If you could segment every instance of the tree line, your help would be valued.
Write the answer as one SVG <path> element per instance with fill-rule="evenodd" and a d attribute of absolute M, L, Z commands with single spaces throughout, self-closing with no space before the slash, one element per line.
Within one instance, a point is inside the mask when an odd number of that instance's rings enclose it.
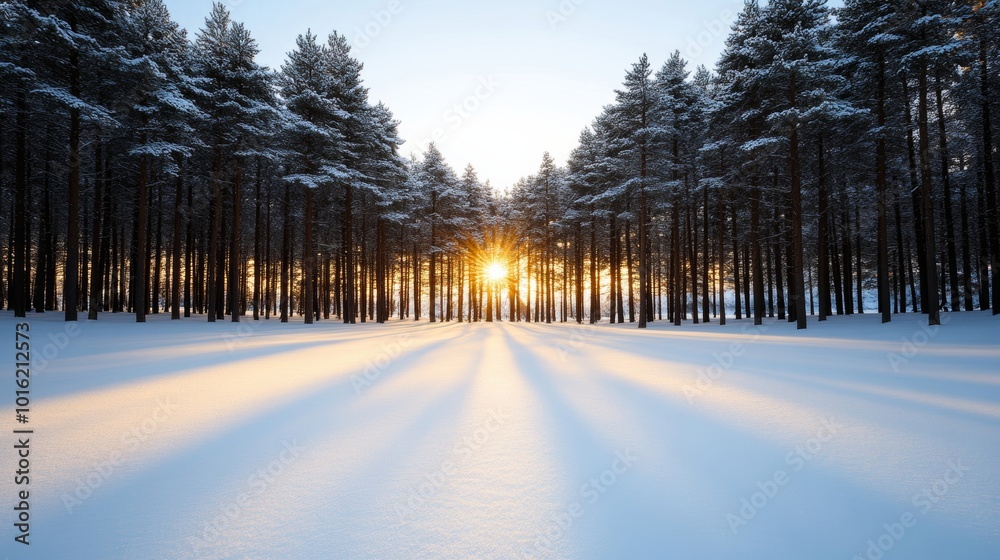
<path fill-rule="evenodd" d="M 0 2 L 0 299 L 16 314 L 62 310 L 67 321 L 111 311 L 133 313 L 139 322 L 156 313 L 238 321 L 240 317 L 384 322 L 392 317 L 434 321 L 552 321 L 674 322 L 776 317 L 806 326 L 806 316 L 863 313 L 870 293 L 884 323 L 895 313 L 924 312 L 937 325 L 941 309 L 991 309 L 1000 297 L 995 122 L 999 2 L 879 2 L 851 0 L 835 11 L 818 0 L 748 1 L 734 24 L 716 68 L 691 71 L 677 51 L 656 71 L 645 54 L 629 69 L 612 103 L 585 129 L 565 166 L 544 153 L 539 169 L 502 192 L 481 181 L 470 164 L 457 174 L 433 144 L 418 156 L 402 157 L 396 120 L 387 106 L 371 101 L 347 39 L 334 31 L 324 39 L 305 31 L 279 70 L 261 67 L 252 35 L 218 2 L 192 39 L 172 20 L 161 0 Z M 491 263 L 502 263 L 510 272 L 504 280 L 485 273 Z"/>

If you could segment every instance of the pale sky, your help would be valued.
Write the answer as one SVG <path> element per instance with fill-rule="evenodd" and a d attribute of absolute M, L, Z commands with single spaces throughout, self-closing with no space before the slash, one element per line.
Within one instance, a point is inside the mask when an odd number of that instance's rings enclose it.
<path fill-rule="evenodd" d="M 334 29 L 349 37 L 356 57 L 365 64 L 363 76 L 373 102 L 383 100 L 399 120 L 403 154 L 420 153 L 432 138 L 458 173 L 471 162 L 481 177 L 500 190 L 536 171 L 546 150 L 562 165 L 577 142 L 580 133 L 613 98 L 629 67 L 646 51 L 655 71 L 674 50 L 680 50 L 692 71 L 701 63 L 712 69 L 744 0 L 663 1 L 649 0 L 465 0 L 283 0 L 277 3 L 260 0 L 225 0 L 234 20 L 245 23 L 260 46 L 259 63 L 278 70 L 298 35 L 309 29 L 323 39 Z M 193 35 L 211 9 L 212 0 L 165 0 L 174 18 Z"/>

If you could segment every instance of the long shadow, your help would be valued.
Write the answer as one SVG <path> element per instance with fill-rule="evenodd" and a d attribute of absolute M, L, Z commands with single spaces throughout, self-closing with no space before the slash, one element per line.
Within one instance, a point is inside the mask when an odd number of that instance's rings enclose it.
<path fill-rule="evenodd" d="M 996 393 L 996 384 L 1000 382 L 1000 375 L 996 380 L 894 375 L 882 371 L 860 370 L 869 367 L 883 356 L 871 349 L 855 350 L 853 361 L 838 367 L 844 376 L 852 376 L 852 382 L 859 386 L 853 388 L 845 387 L 815 374 L 795 374 L 787 370 L 815 371 L 817 358 L 814 353 L 793 352 L 789 353 L 771 352 L 777 366 L 773 369 L 763 369 L 755 365 L 763 358 L 747 355 L 759 344 L 776 344 L 765 335 L 757 339 L 741 340 L 736 336 L 730 339 L 670 337 L 671 346 L 646 344 L 651 340 L 640 336 L 605 337 L 603 332 L 593 332 L 584 344 L 592 343 L 599 335 L 601 346 L 633 356 L 698 368 L 706 368 L 714 363 L 713 353 L 727 351 L 730 342 L 742 342 L 744 355 L 737 359 L 730 375 L 750 374 L 766 380 L 778 381 L 782 378 L 793 380 L 796 385 L 804 385 L 854 396 L 875 402 L 887 399 L 912 407 L 926 406 L 992 422 L 997 417 L 989 412 L 965 409 L 943 403 L 932 403 L 933 398 L 946 394 L 957 399 L 968 399 L 970 394 L 985 396 Z M 902 395 L 883 394 L 894 389 L 926 394 L 928 401 L 913 401 Z M 996 404 L 1000 399 L 968 401 L 974 405 Z M 701 352 L 693 346 L 694 341 L 710 345 Z M 934 357 L 924 357 L 941 361 L 942 369 L 947 369 L 948 361 Z M 857 352 L 874 354 L 870 360 Z M 859 375 L 867 376 L 858 380 Z M 893 348 L 898 350 L 898 342 Z"/>
<path fill-rule="evenodd" d="M 668 473 L 658 496 L 654 487 L 634 498 L 642 501 L 641 514 L 622 512 L 633 522 L 593 544 L 598 551 L 593 557 L 602 557 L 638 541 L 660 550 L 697 550 L 707 557 L 754 558 L 845 558 L 857 553 L 852 547 L 880 534 L 883 522 L 897 520 L 912 505 L 873 492 L 823 460 L 822 456 L 809 460 L 798 472 L 787 460 L 789 450 L 734 426 L 721 422 L 695 409 L 690 411 L 659 399 L 648 387 L 605 370 L 583 373 L 593 375 L 608 395 L 614 395 L 621 403 L 621 408 L 632 411 L 638 430 L 648 429 L 645 439 L 654 441 L 658 432 L 672 433 L 667 442 L 685 469 L 671 481 Z M 726 514 L 740 515 L 741 502 L 760 490 L 758 483 L 770 480 L 778 469 L 786 471 L 790 480 L 734 534 L 727 523 Z M 977 541 L 950 542 L 950 546 L 981 551 L 986 543 L 980 535 Z M 921 521 L 924 534 L 942 534 L 943 521 Z M 929 544 L 936 549 L 947 549 L 926 536 L 917 548 L 914 541 L 905 548 L 916 552 Z M 706 502 L 716 504 L 715 516 L 704 517 L 713 510 L 699 512 Z M 613 516 L 609 514 L 605 521 L 611 524 Z M 650 535 L 666 536 L 651 540 Z M 782 550 L 774 549 L 779 542 Z"/>
<path fill-rule="evenodd" d="M 615 527 L 621 527 L 624 518 L 633 526 L 648 526 L 649 521 L 656 519 L 650 498 L 630 501 L 625 499 L 644 493 L 638 490 L 639 473 L 624 471 L 611 488 L 591 482 L 611 467 L 616 459 L 616 452 L 626 453 L 638 451 L 620 441 L 609 441 L 601 436 L 594 425 L 599 419 L 595 419 L 569 402 L 563 394 L 564 390 L 553 382 L 552 369 L 545 358 L 536 352 L 531 345 L 515 339 L 506 326 L 502 331 L 508 347 L 518 366 L 516 370 L 542 402 L 541 411 L 547 415 L 548 421 L 545 426 L 539 426 L 540 436 L 556 445 L 555 454 L 563 468 L 563 481 L 567 484 L 564 506 L 558 513 L 564 513 L 573 504 L 579 504 L 583 509 L 583 514 L 560 540 L 552 544 L 554 549 L 569 548 L 572 556 L 585 558 L 628 557 L 634 542 L 624 549 L 620 547 L 623 541 L 617 541 L 609 550 L 600 551 L 602 543 L 607 543 Z M 584 494 L 582 486 L 587 484 L 590 490 L 606 487 L 606 494 L 601 492 L 595 502 L 592 494 Z M 654 529 L 651 533 L 639 531 L 631 535 L 635 537 L 658 533 L 660 529 Z M 551 527 L 537 527 L 541 534 Z"/>
<path fill-rule="evenodd" d="M 741 375 L 757 377 L 767 381 L 782 383 L 794 388 L 808 387 L 821 392 L 847 396 L 880 405 L 893 404 L 909 410 L 934 409 L 952 418 L 959 417 L 994 426 L 1000 421 L 1000 392 L 991 387 L 985 389 L 972 383 L 958 381 L 953 384 L 906 378 L 906 384 L 877 383 L 873 378 L 829 379 L 821 376 L 795 373 L 784 371 L 762 371 L 757 367 L 738 368 Z M 941 396 L 962 403 L 935 402 Z M 904 391 L 916 394 L 911 396 L 892 391 Z M 975 410 L 982 406 L 994 408 L 992 410 Z M 971 399 L 972 394 L 986 399 Z M 914 398 L 921 396 L 928 397 L 924 399 Z M 971 405 L 965 408 L 962 404 Z M 964 394 L 958 389 L 964 389 Z"/>
<path fill-rule="evenodd" d="M 117 482 L 112 478 L 86 503 L 81 506 L 76 517 L 59 522 L 59 505 L 42 506 L 36 515 L 41 524 L 47 522 L 63 535 L 63 542 L 70 543 L 86 538 L 87 533 L 96 530 L 93 526 L 75 524 L 80 515 L 86 516 L 88 512 L 113 511 L 118 524 L 102 530 L 102 539 L 109 543 L 128 542 L 131 535 L 150 531 L 156 520 L 186 519 L 192 510 L 206 509 L 197 503 L 200 496 L 217 494 L 220 479 L 225 480 L 236 462 L 251 465 L 265 465 L 281 450 L 268 448 L 260 442 L 276 441 L 293 429 L 302 428 L 297 419 L 333 408 L 350 409 L 357 416 L 339 419 L 338 428 L 348 429 L 385 416 L 385 408 L 393 407 L 392 401 L 385 402 L 366 412 L 364 406 L 352 406 L 352 399 L 363 399 L 366 395 L 356 396 L 348 380 L 341 377 L 300 397 L 260 412 L 243 422 L 200 441 L 194 446 L 173 454 L 128 475 L 127 479 Z M 401 424 L 403 428 L 396 437 L 385 442 L 380 453 L 364 464 L 358 466 L 355 472 L 381 468 L 393 464 L 392 457 L 406 456 L 406 450 L 417 448 L 434 425 L 446 425 L 461 412 L 463 394 L 468 391 L 472 376 L 470 372 L 461 384 L 441 395 L 429 406 L 424 407 L 417 418 Z M 442 350 L 449 341 L 441 341 L 408 353 L 399 359 L 399 365 L 420 360 Z M 150 492 L 149 500 L 136 501 L 132 495 L 135 490 Z M 299 437 L 299 443 L 308 449 L 312 438 L 294 433 L 289 438 Z M 258 461 L 247 456 L 247 440 L 253 441 Z M 191 473 L 191 477 L 182 481 L 178 480 L 178 473 Z M 179 489 L 162 481 L 172 481 L 183 485 Z M 246 483 L 237 483 L 235 490 L 246 489 Z M 400 405 L 405 404 L 406 396 L 400 395 Z M 216 504 L 217 510 L 227 504 Z M 290 469 L 287 476 L 295 476 Z"/>
<path fill-rule="evenodd" d="M 225 364 L 235 366 L 242 363 L 252 366 L 255 359 L 283 354 L 292 354 L 315 347 L 330 346 L 333 356 L 339 346 L 362 340 L 375 340 L 387 335 L 394 336 L 409 333 L 409 329 L 394 330 L 388 333 L 367 328 L 365 333 L 343 336 L 343 331 L 337 330 L 324 335 L 320 333 L 296 333 L 308 336 L 312 339 L 255 345 L 251 336 L 247 344 L 241 343 L 239 338 L 234 342 L 227 338 L 232 333 L 219 333 L 217 339 L 208 343 L 201 341 L 191 344 L 181 344 L 171 347 L 156 347 L 157 353 L 163 353 L 163 357 L 114 365 L 117 356 L 101 353 L 85 356 L 61 356 L 57 359 L 65 362 L 52 361 L 39 375 L 38 398 L 54 398 L 76 393 L 102 389 L 125 383 L 156 380 L 186 373 L 194 369 L 201 369 Z M 48 371 L 58 372 L 59 382 L 47 385 L 44 381 Z M 292 333 L 275 335 L 263 332 L 260 337 L 272 337 L 291 338 L 297 335 Z M 191 353 L 188 347 L 210 347 L 203 351 Z M 101 375 L 86 375 L 86 371 L 99 370 Z M 203 335 L 199 333 L 191 333 L 185 339 Z M 453 325 L 443 325 L 437 329 L 447 328 Z"/>

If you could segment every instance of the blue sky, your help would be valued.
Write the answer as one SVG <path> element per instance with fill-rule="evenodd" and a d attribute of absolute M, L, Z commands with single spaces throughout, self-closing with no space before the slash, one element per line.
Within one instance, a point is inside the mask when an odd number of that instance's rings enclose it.
<path fill-rule="evenodd" d="M 401 122 L 400 134 L 406 141 L 402 153 L 419 152 L 434 138 L 450 164 L 459 172 L 470 162 L 494 187 L 502 189 L 537 169 L 546 150 L 562 164 L 576 143 L 580 132 L 611 101 L 628 68 L 645 51 L 657 68 L 673 50 L 680 50 L 692 71 L 699 63 L 711 68 L 721 51 L 730 26 L 742 6 L 742 0 L 705 0 L 698 2 L 579 0 L 500 0 L 492 1 L 420 0 L 284 0 L 276 3 L 259 0 L 226 0 L 234 19 L 244 23 L 261 46 L 260 62 L 277 70 L 294 44 L 295 37 L 309 29 L 323 38 L 335 29 L 350 38 L 356 57 L 365 64 L 364 78 L 372 99 L 385 102 Z M 211 9 L 211 0 L 165 0 L 174 18 L 193 35 Z"/>

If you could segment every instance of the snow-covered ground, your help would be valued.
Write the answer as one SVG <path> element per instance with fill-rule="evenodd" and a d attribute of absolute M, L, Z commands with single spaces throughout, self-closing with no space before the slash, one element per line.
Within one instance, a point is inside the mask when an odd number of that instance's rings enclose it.
<path fill-rule="evenodd" d="M 945 315 L 946 326 L 928 330 L 923 316 L 897 316 L 885 326 L 873 315 L 835 318 L 801 332 L 782 322 L 670 326 L 659 322 L 643 333 L 631 325 L 443 324 L 316 324 L 170 322 L 164 315 L 137 326 L 126 314 L 68 326 L 55 313 L 29 317 L 34 358 L 30 410 L 30 547 L 14 542 L 15 453 L 14 318 L 1 313 L 4 452 L 0 452 L 3 535 L 0 558 L 61 559 L 263 558 L 758 558 L 763 559 L 1000 558 L 1000 318 L 977 312 Z"/>

